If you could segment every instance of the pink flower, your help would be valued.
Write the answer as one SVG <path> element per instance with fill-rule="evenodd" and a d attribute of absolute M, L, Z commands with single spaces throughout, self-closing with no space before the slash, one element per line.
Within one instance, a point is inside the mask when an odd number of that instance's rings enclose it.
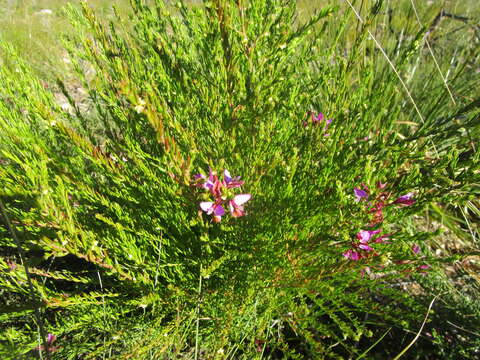
<path fill-rule="evenodd" d="M 348 250 L 342 254 L 345 258 L 355 261 L 358 261 L 361 257 L 360 253 L 351 249 Z"/>
<path fill-rule="evenodd" d="M 413 244 L 415 245 L 412 245 L 412 251 L 416 254 L 418 254 L 420 252 L 420 248 L 417 244 Z"/>
<path fill-rule="evenodd" d="M 381 232 L 380 228 L 376 230 L 362 230 L 357 233 L 357 238 L 361 244 L 366 244 L 370 241 L 373 236 Z"/>
<path fill-rule="evenodd" d="M 231 215 L 234 217 L 240 217 L 244 215 L 245 215 L 244 209 L 243 208 L 243 204 L 247 202 L 251 198 L 251 194 L 241 194 L 234 196 L 233 200 L 229 200 L 229 204 Z"/>
<path fill-rule="evenodd" d="M 210 168 L 208 178 L 203 174 L 201 173 L 194 175 L 195 186 L 209 190 L 213 193 L 216 191 L 217 193 L 220 188 L 221 188 L 222 184 L 219 182 L 218 177 Z"/>
<path fill-rule="evenodd" d="M 418 265 L 417 270 L 419 270 L 420 271 L 429 269 L 430 267 L 430 265 L 424 264 L 419 266 Z M 423 272 L 424 274 L 426 273 L 424 272 Z"/>
<path fill-rule="evenodd" d="M 48 333 L 47 338 L 47 342 L 50 346 L 56 339 L 56 336 L 54 334 Z"/>
<path fill-rule="evenodd" d="M 224 181 L 225 187 L 230 188 L 234 188 L 241 187 L 244 183 L 244 181 L 240 180 L 240 176 L 238 176 L 234 178 L 232 178 L 228 170 L 225 169 L 224 172 Z"/>
<path fill-rule="evenodd" d="M 343 256 L 348 259 L 356 261 L 366 256 L 365 252 L 370 252 L 375 251 L 369 244 L 375 234 L 376 235 L 382 231 L 379 229 L 376 230 L 362 230 L 358 232 L 356 236 L 358 240 L 357 244 L 356 242 L 352 243 L 352 248 L 343 253 Z M 385 235 L 374 241 L 379 243 L 383 242 L 383 238 L 387 238 L 385 237 L 389 235 Z"/>
<path fill-rule="evenodd" d="M 313 124 L 317 124 L 321 123 L 324 119 L 324 114 L 322 113 L 321 112 L 316 115 L 315 116 L 314 112 L 311 112 L 311 116 L 312 122 Z"/>
<path fill-rule="evenodd" d="M 324 114 L 320 112 L 321 113 L 316 114 L 312 111 L 310 112 L 311 120 L 312 124 L 316 126 L 320 125 L 322 122 L 326 122 L 325 123 L 323 130 L 324 132 L 324 136 L 328 136 L 331 134 L 326 133 L 330 124 L 331 124 L 333 120 L 331 119 L 325 119 L 325 118 Z M 302 126 L 307 127 L 308 125 L 308 121 L 304 121 Z"/>
<path fill-rule="evenodd" d="M 414 201 L 412 198 L 414 194 L 410 192 L 405 195 L 401 196 L 398 198 L 392 203 L 397 204 L 398 204 L 406 206 L 409 206 L 415 203 L 415 199 Z"/>

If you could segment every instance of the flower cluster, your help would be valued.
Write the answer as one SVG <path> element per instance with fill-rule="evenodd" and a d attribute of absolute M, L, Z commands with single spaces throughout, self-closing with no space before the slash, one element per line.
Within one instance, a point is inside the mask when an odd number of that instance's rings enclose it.
<path fill-rule="evenodd" d="M 372 227 L 383 222 L 384 219 L 383 210 L 386 206 L 394 205 L 407 206 L 413 205 L 416 202 L 413 198 L 413 193 L 408 193 L 405 195 L 400 196 L 392 202 L 389 201 L 391 194 L 390 192 L 381 191 L 373 200 L 369 201 L 369 188 L 362 183 L 361 188 L 354 188 L 354 194 L 356 202 L 367 201 L 367 208 L 369 213 L 372 214 L 372 220 L 369 226 Z M 387 184 L 385 183 L 378 182 L 376 186 L 378 190 L 383 190 Z"/>
<path fill-rule="evenodd" d="M 208 191 L 213 198 L 213 201 L 208 201 L 200 202 L 200 208 L 209 215 L 213 215 L 213 222 L 220 222 L 222 217 L 226 213 L 224 205 L 227 205 L 233 217 L 240 217 L 246 215 L 243 206 L 251 197 L 251 194 L 245 194 L 231 195 L 234 197 L 230 199 L 229 198 L 232 189 L 241 187 L 244 183 L 239 177 L 232 177 L 228 170 L 224 169 L 223 178 L 222 180 L 210 169 L 208 177 L 202 173 L 194 175 L 194 185 L 199 188 L 202 188 Z"/>
<path fill-rule="evenodd" d="M 394 201 L 389 200 L 392 193 L 383 191 L 387 184 L 378 182 L 376 188 L 382 192 L 369 202 L 370 192 L 368 187 L 363 184 L 359 187 L 353 189 L 356 202 L 367 202 L 367 212 L 372 215 L 371 221 L 366 226 L 371 228 L 383 223 L 384 217 L 383 211 L 386 206 L 394 205 L 407 206 L 414 204 L 413 193 L 409 193 L 405 195 L 400 196 Z M 382 232 L 380 228 L 375 230 L 360 230 L 356 236 L 356 240 L 352 242 L 350 249 L 343 253 L 344 258 L 356 261 L 371 255 L 378 255 L 372 246 L 373 244 L 386 243 L 389 238 L 390 234 L 385 234 L 375 237 Z"/>
<path fill-rule="evenodd" d="M 356 261 L 368 256 L 370 252 L 371 253 L 376 255 L 375 250 L 370 246 L 374 243 L 389 243 L 385 240 L 389 239 L 390 234 L 384 234 L 375 238 L 373 237 L 380 233 L 381 229 L 375 230 L 362 230 L 357 233 L 356 237 L 357 241 L 352 243 L 352 248 L 343 253 L 343 256 L 348 259 Z"/>
<path fill-rule="evenodd" d="M 331 119 L 326 119 L 323 113 L 319 112 L 321 113 L 315 114 L 314 112 L 310 112 L 310 117 L 311 123 L 315 126 L 319 126 L 323 123 L 324 123 L 323 132 L 324 132 L 324 136 L 328 136 L 331 134 L 327 133 L 329 125 L 331 124 L 333 120 Z M 303 124 L 304 127 L 308 127 L 309 123 L 308 121 L 304 121 Z"/>

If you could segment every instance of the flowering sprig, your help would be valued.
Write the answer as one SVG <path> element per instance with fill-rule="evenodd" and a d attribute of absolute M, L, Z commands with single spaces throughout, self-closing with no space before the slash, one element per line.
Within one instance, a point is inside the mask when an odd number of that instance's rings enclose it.
<path fill-rule="evenodd" d="M 383 209 L 387 206 L 395 205 L 406 206 L 414 205 L 413 193 L 409 193 L 405 195 L 400 196 L 394 201 L 389 200 L 392 193 L 384 191 L 388 183 L 377 182 L 376 188 L 381 192 L 377 195 L 371 198 L 370 189 L 365 185 L 361 183 L 361 187 L 357 187 L 353 188 L 354 202 L 366 202 L 366 212 L 372 215 L 372 219 L 366 227 L 375 227 L 383 223 L 384 219 Z M 381 232 L 380 228 L 375 230 L 360 230 L 356 236 L 356 240 L 351 243 L 351 248 L 346 251 L 342 254 L 345 258 L 355 261 L 374 255 L 378 255 L 372 246 L 374 244 L 387 244 L 390 234 L 384 234 L 374 238 Z M 412 249 L 415 254 L 420 250 L 416 244 Z"/>
<path fill-rule="evenodd" d="M 356 261 L 369 256 L 369 253 L 376 254 L 372 245 L 375 243 L 386 243 L 385 239 L 388 239 L 389 234 L 381 235 L 375 239 L 374 236 L 380 233 L 381 229 L 375 230 L 361 230 L 357 233 L 356 237 L 356 241 L 352 242 L 352 248 L 343 253 L 343 256 L 348 259 Z"/>
<path fill-rule="evenodd" d="M 208 177 L 201 173 L 194 175 L 194 186 L 207 190 L 213 198 L 213 201 L 208 201 L 200 202 L 200 207 L 203 211 L 212 216 L 214 222 L 220 222 L 226 211 L 224 206 L 228 206 L 229 211 L 233 217 L 240 217 L 246 215 L 243 206 L 247 201 L 251 199 L 251 194 L 238 194 L 229 199 L 232 194 L 230 189 L 239 188 L 245 183 L 239 176 L 235 177 L 231 176 L 229 171 L 225 169 L 223 175 L 223 179 L 220 179 L 217 174 L 210 169 Z"/>
<path fill-rule="evenodd" d="M 372 214 L 372 220 L 369 226 L 372 227 L 382 223 L 384 219 L 383 209 L 387 206 L 393 205 L 408 206 L 415 204 L 416 201 L 413 198 L 414 194 L 411 192 L 404 195 L 400 196 L 392 202 L 388 202 L 392 192 L 381 191 L 373 200 L 369 201 L 368 200 L 370 196 L 369 192 L 370 192 L 369 188 L 366 185 L 362 184 L 361 187 L 355 187 L 353 191 L 355 198 L 355 202 L 367 201 L 367 209 L 368 213 Z M 387 184 L 385 183 L 378 182 L 376 186 L 378 190 L 383 190 Z"/>
<path fill-rule="evenodd" d="M 330 124 L 332 123 L 333 119 L 326 119 L 324 114 L 322 112 L 315 114 L 315 112 L 311 111 L 310 113 L 310 117 L 311 123 L 315 126 L 319 126 L 323 123 L 324 123 L 323 132 L 324 132 L 324 136 L 328 136 L 331 134 L 327 133 Z M 304 127 L 308 127 L 309 123 L 308 121 L 304 121 L 303 124 Z"/>

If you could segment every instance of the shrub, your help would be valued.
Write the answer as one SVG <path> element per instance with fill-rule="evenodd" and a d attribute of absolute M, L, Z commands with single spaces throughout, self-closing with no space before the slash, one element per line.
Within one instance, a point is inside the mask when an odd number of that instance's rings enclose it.
<path fill-rule="evenodd" d="M 57 335 L 51 357 L 62 359 L 110 357 L 144 359 L 199 358 L 346 358 L 367 352 L 388 327 L 417 331 L 425 313 L 424 303 L 397 289 L 399 281 L 435 271 L 436 263 L 428 254 L 427 239 L 438 234 L 411 230 L 411 217 L 435 201 L 462 202 L 478 194 L 478 155 L 472 147 L 478 136 L 478 100 L 473 102 L 472 80 L 464 78 L 469 57 L 460 55 L 451 67 L 451 88 L 462 92 L 455 105 L 448 104 L 448 92 L 436 76 L 429 76 L 429 66 L 409 87 L 422 93 L 414 107 L 368 33 L 382 4 L 374 6 L 365 20 L 354 29 L 352 14 L 327 6 L 305 22 L 297 19 L 295 1 L 207 1 L 197 6 L 153 4 L 132 0 L 131 21 L 120 17 L 106 26 L 84 3 L 81 12 L 71 7 L 70 14 L 77 31 L 65 42 L 82 91 L 71 91 L 72 85 L 59 78 L 57 85 L 41 83 L 7 44 L 3 46 L 2 88 L 0 106 L 0 193 L 8 218 L 1 225 L 3 308 L 8 310 L 2 315 L 4 356 L 29 356 L 38 344 L 36 327 L 32 326 L 33 309 L 40 308 L 44 332 Z M 401 76 L 411 74 L 426 29 L 414 34 L 409 28 L 406 40 L 384 44 Z M 241 206 L 235 195 L 243 193 L 252 196 L 237 217 L 229 214 L 229 206 Z M 12 226 L 26 252 L 21 262 L 8 224 Z M 231 185 L 223 170 L 242 176 L 241 190 Z M 62 91 L 70 106 L 57 105 L 55 91 Z M 398 348 L 382 350 L 392 357 L 411 340 L 408 336 Z M 28 265 L 33 289 L 29 289 L 24 265 Z M 220 215 L 219 205 L 226 211 L 220 222 L 213 215 Z"/>

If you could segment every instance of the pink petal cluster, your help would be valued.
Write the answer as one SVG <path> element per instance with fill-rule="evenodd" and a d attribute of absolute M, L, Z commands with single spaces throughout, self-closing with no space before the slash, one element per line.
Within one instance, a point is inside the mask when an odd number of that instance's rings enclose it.
<path fill-rule="evenodd" d="M 404 206 L 409 206 L 414 204 L 413 193 L 408 193 L 399 197 L 395 201 L 388 203 L 389 198 L 392 194 L 389 192 L 381 192 L 371 201 L 367 203 L 369 207 L 368 212 L 372 214 L 372 220 L 369 226 L 373 227 L 377 225 L 382 223 L 384 219 L 383 210 L 386 206 L 392 205 L 394 204 Z M 361 188 L 354 188 L 353 190 L 355 198 L 355 202 L 367 201 L 369 198 L 369 191 L 368 187 L 362 184 Z M 383 191 L 387 184 L 385 183 L 378 182 L 376 188 Z"/>
<path fill-rule="evenodd" d="M 371 245 L 374 243 L 386 243 L 385 239 L 388 239 L 389 234 L 382 235 L 374 239 L 374 236 L 380 233 L 382 229 L 377 229 L 375 230 L 361 230 L 357 233 L 356 238 L 357 242 L 352 242 L 352 247 L 342 254 L 343 256 L 348 259 L 356 261 L 368 256 L 368 253 L 373 252 L 374 254 L 374 249 Z"/>
<path fill-rule="evenodd" d="M 324 125 L 323 132 L 324 130 L 324 136 L 328 136 L 331 135 L 327 133 L 329 125 L 331 124 L 333 120 L 331 119 L 325 119 L 325 117 L 323 113 L 322 112 L 315 114 L 315 112 L 311 111 L 310 114 L 311 123 L 315 126 L 319 126 L 322 122 L 326 123 Z M 308 127 L 309 124 L 308 121 L 304 121 L 303 124 L 304 127 Z"/>
<path fill-rule="evenodd" d="M 213 197 L 215 201 L 206 201 L 200 203 L 200 208 L 209 215 L 212 215 L 214 222 L 220 222 L 222 217 L 226 213 L 224 205 L 227 204 L 231 214 L 234 217 L 240 217 L 246 215 L 243 206 L 251 198 L 251 194 L 240 194 L 233 196 L 233 199 L 228 200 L 225 192 L 229 189 L 237 188 L 241 187 L 244 183 L 239 176 L 235 177 L 231 176 L 228 170 L 225 169 L 223 175 L 223 179 L 220 179 L 215 172 L 210 169 L 208 177 L 201 173 L 194 175 L 194 186 L 208 190 Z"/>
<path fill-rule="evenodd" d="M 355 187 L 353 191 L 355 198 L 355 202 L 366 201 L 366 211 L 373 216 L 371 220 L 366 226 L 371 228 L 383 223 L 384 219 L 383 211 L 385 207 L 396 204 L 396 205 L 407 206 L 414 204 L 413 193 L 409 193 L 398 197 L 394 202 L 388 202 L 392 192 L 383 191 L 388 183 L 377 182 L 376 188 L 381 192 L 370 200 L 369 188 L 363 184 L 359 187 Z M 355 261 L 368 257 L 370 254 L 377 255 L 371 244 L 387 244 L 390 234 L 385 234 L 375 237 L 375 235 L 380 234 L 381 229 L 375 230 L 360 230 L 356 236 L 356 241 L 351 243 L 351 248 L 344 252 L 343 256 L 348 259 Z M 412 249 L 414 253 L 418 253 L 420 249 L 418 245 L 414 245 Z"/>

